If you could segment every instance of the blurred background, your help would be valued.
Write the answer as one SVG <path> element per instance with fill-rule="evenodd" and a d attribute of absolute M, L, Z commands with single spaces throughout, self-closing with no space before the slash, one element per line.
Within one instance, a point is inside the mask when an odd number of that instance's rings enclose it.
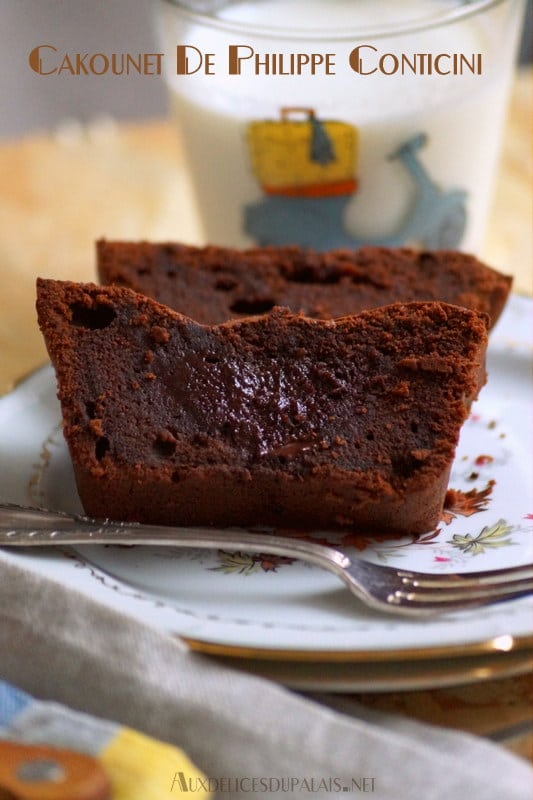
<path fill-rule="evenodd" d="M 177 128 L 167 118 L 167 101 L 164 80 L 158 76 L 40 76 L 29 69 L 28 53 L 39 44 L 50 43 L 63 52 L 146 53 L 158 51 L 154 22 L 157 0 L 0 0 L 0 395 L 47 358 L 35 318 L 35 276 L 95 280 L 94 242 L 99 238 L 205 243 L 186 167 L 186 160 Z M 531 230 L 532 199 L 531 126 L 531 67 L 524 66 L 515 79 L 486 239 L 479 255 L 493 266 L 514 275 L 514 290 L 531 292 L 533 249 Z M 520 59 L 525 65 L 531 57 L 531 0 L 529 0 Z"/>
<path fill-rule="evenodd" d="M 0 36 L 0 137 L 14 137 L 52 127 L 60 120 L 76 118 L 84 123 L 101 114 L 111 114 L 118 120 L 158 117 L 165 115 L 166 98 L 163 80 L 157 76 L 79 76 L 74 79 L 67 74 L 48 79 L 33 72 L 28 65 L 28 54 L 37 44 L 48 43 L 69 52 L 157 52 L 153 10 L 157 0 L 0 0 L 1 31 Z"/>
<path fill-rule="evenodd" d="M 69 75 L 57 76 L 52 80 L 36 74 L 28 67 L 28 53 L 39 43 L 52 43 L 71 52 L 154 52 L 158 50 L 153 22 L 153 9 L 158 0 L 0 0 L 0 109 L 0 138 L 10 138 L 52 127 L 59 121 L 70 117 L 86 122 L 102 114 L 112 114 L 118 121 L 163 116 L 166 111 L 166 97 L 163 82 L 160 78 L 147 76 L 80 76 L 73 80 Z M 522 63 L 532 58 L 532 1 L 528 0 L 528 5 L 520 57 Z"/>

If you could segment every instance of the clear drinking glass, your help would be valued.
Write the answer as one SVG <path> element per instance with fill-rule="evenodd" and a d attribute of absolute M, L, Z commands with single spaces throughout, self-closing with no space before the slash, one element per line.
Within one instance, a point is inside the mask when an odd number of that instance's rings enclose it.
<path fill-rule="evenodd" d="M 323 249 L 374 244 L 478 250 L 482 244 L 524 6 L 523 0 L 249 0 L 159 0 L 159 27 L 173 112 L 182 135 L 206 242 L 231 246 L 295 244 Z"/>

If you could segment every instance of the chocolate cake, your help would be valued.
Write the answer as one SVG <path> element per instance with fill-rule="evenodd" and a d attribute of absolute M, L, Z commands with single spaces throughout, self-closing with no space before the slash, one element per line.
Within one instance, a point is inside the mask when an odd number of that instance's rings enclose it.
<path fill-rule="evenodd" d="M 323 253 L 292 247 L 253 249 L 243 251 L 218 247 L 197 248 L 178 244 L 127 243 L 101 240 L 97 245 L 97 263 L 101 283 L 125 286 L 149 296 L 202 323 L 213 324 L 247 315 L 264 313 L 279 305 L 314 318 L 334 318 L 399 301 L 438 300 L 488 313 L 493 325 L 503 309 L 511 287 L 511 278 L 498 273 L 470 255 L 454 251 L 421 252 L 413 250 L 366 247 L 359 250 L 340 250 Z"/>
<path fill-rule="evenodd" d="M 91 516 L 177 525 L 257 525 L 418 533 L 431 529 L 439 519 L 460 428 L 485 377 L 484 364 L 488 321 L 485 315 L 441 302 L 396 304 L 333 321 L 314 320 L 278 307 L 266 315 L 205 326 L 128 289 L 39 279 L 37 305 L 39 321 L 57 376 L 64 426 L 83 506 Z"/>

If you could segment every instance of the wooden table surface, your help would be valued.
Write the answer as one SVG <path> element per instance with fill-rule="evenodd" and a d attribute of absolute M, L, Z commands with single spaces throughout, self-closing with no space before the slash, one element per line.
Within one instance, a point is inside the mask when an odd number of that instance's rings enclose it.
<path fill-rule="evenodd" d="M 48 359 L 35 321 L 34 286 L 36 276 L 94 280 L 94 242 L 98 237 L 160 240 L 171 239 L 201 244 L 201 237 L 183 168 L 183 158 L 177 134 L 166 120 L 135 126 L 118 126 L 106 119 L 85 127 L 66 122 L 55 133 L 0 144 L 0 395 L 10 390 L 17 381 Z M 516 291 L 532 293 L 532 259 L 531 70 L 519 73 L 514 86 L 491 217 L 481 257 L 500 270 L 514 275 Z M 529 757 L 531 753 L 531 712 L 533 701 L 530 675 L 448 689 L 366 695 L 358 699 L 377 709 L 400 711 L 413 717 L 502 739 L 508 746 Z"/>

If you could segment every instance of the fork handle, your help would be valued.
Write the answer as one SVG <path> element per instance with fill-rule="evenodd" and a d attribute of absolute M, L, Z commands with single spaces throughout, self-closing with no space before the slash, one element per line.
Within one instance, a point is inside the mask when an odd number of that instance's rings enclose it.
<path fill-rule="evenodd" d="M 81 516 L 8 504 L 0 504 L 0 546 L 61 546 L 91 544 L 170 546 L 208 549 L 244 549 L 250 552 L 278 555 L 305 561 L 330 570 L 335 566 L 340 576 L 351 561 L 345 554 L 330 547 L 306 541 L 232 528 L 218 529 L 191 527 L 182 528 L 103 520 L 96 520 Z"/>

